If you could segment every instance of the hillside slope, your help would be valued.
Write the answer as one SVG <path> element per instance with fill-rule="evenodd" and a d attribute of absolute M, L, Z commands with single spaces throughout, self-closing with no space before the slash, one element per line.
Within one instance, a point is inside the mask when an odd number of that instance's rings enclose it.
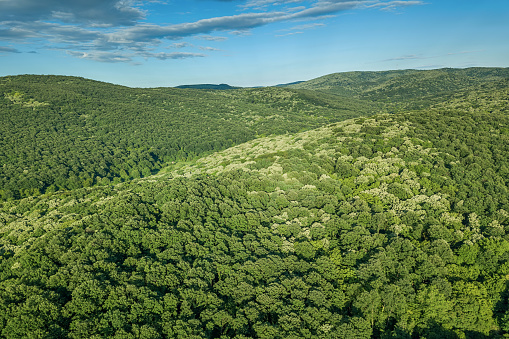
<path fill-rule="evenodd" d="M 16 199 L 51 191 L 108 184 L 151 175 L 168 163 L 188 160 L 250 140 L 262 135 L 291 133 L 315 128 L 328 123 L 375 112 L 378 107 L 370 103 L 300 90 L 269 88 L 214 91 L 165 88 L 143 89 L 128 88 L 75 77 L 51 76 L 18 76 L 0 78 L 0 200 Z"/>
<path fill-rule="evenodd" d="M 446 68 L 433 70 L 404 70 L 369 72 L 353 72 L 335 73 L 297 84 L 288 86 L 289 88 L 313 90 L 385 103 L 393 109 L 424 108 L 436 103 L 448 101 L 453 93 L 472 90 L 487 85 L 496 86 L 500 88 L 506 88 L 509 81 L 509 68 L 477 68 L 455 69 Z"/>
<path fill-rule="evenodd" d="M 334 74 L 283 88 L 262 88 L 226 90 L 206 90 L 169 88 L 135 89 L 80 78 L 57 76 L 28 76 L 5 77 L 0 80 L 0 200 L 16 199 L 48 192 L 115 183 L 154 174 L 167 164 L 190 160 L 265 135 L 276 135 L 306 130 L 354 117 L 369 115 L 379 112 L 397 112 L 410 109 L 426 108 L 483 91 L 489 93 L 502 91 L 509 86 L 508 69 L 498 68 L 474 68 L 419 71 L 354 72 Z"/>
<path fill-rule="evenodd" d="M 353 119 L 305 132 L 260 138 L 188 163 L 176 163 L 153 176 L 109 186 L 87 188 L 2 203 L 0 207 L 0 333 L 7 338 L 23 337 L 27 332 L 40 337 L 88 337 L 291 338 L 365 338 L 422 337 L 431 338 L 500 337 L 509 332 L 509 123 L 507 90 L 480 89 L 477 95 L 465 96 L 426 110 Z"/>

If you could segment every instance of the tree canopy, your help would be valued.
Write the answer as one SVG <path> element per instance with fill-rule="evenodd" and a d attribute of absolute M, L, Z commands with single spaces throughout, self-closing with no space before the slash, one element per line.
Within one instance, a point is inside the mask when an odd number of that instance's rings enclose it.
<path fill-rule="evenodd" d="M 84 338 L 461 338 L 506 337 L 509 331 L 509 117 L 507 113 L 509 87 L 501 87 L 498 82 L 473 87 L 421 109 L 362 116 L 297 133 L 273 133 L 212 153 L 167 163 L 156 175 L 126 176 L 122 182 L 52 191 L 0 202 L 0 336 L 7 338 Z M 186 90 L 192 95 L 231 96 L 263 96 L 254 102 L 273 105 L 269 95 L 310 95 L 306 92 L 243 89 L 223 91 Z M 12 105 L 22 105 L 26 97 L 10 93 Z M 32 104 L 50 102 L 47 98 L 33 96 Z M 51 103 L 28 109 L 32 113 L 51 107 Z M 316 100 L 329 100 L 329 95 L 316 94 Z"/>

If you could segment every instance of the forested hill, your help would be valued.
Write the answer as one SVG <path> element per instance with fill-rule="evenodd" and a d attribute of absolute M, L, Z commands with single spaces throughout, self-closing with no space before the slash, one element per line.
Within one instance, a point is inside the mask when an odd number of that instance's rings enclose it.
<path fill-rule="evenodd" d="M 270 88 L 215 90 L 163 88 L 135 89 L 72 77 L 50 76 L 0 77 L 0 337 L 11 338 L 407 338 L 505 338 L 509 336 L 509 87 L 506 69 L 467 69 L 463 70 L 404 71 L 342 75 L 353 79 L 350 93 L 337 87 L 308 89 Z"/>
<path fill-rule="evenodd" d="M 6 338 L 38 337 L 43 338 L 443 338 L 504 338 L 509 334 L 509 89 L 485 86 L 473 92 L 460 93 L 451 100 L 423 110 L 351 119 L 306 132 L 263 137 L 187 163 L 177 162 L 154 176 L 127 181 L 116 185 L 90 187 L 0 203 L 0 334 Z"/>
<path fill-rule="evenodd" d="M 168 163 L 185 161 L 265 135 L 291 133 L 311 129 L 328 123 L 377 112 L 379 106 L 360 100 L 353 100 L 309 91 L 275 88 L 244 89 L 217 91 L 165 88 L 143 89 L 129 88 L 75 77 L 26 75 L 0 78 L 0 201 L 19 198 L 59 190 L 108 184 L 151 175 Z"/>
<path fill-rule="evenodd" d="M 433 70 L 408 70 L 365 72 L 348 72 L 332 74 L 296 84 L 287 86 L 289 88 L 306 89 L 352 97 L 373 101 L 386 103 L 396 108 L 424 108 L 436 103 L 449 100 L 451 96 L 459 92 L 474 91 L 483 86 L 489 86 L 499 88 L 507 88 L 509 81 L 509 68 L 473 68 L 459 69 L 445 68 Z"/>
<path fill-rule="evenodd" d="M 397 112 L 407 109 L 426 108 L 483 90 L 488 93 L 500 91 L 508 86 L 508 68 L 473 68 L 423 71 L 410 70 L 402 71 L 338 73 L 285 87 L 219 90 L 162 88 L 142 89 L 124 87 L 76 77 L 27 75 L 0 78 L 0 201 L 36 195 L 46 192 L 114 183 L 151 175 L 167 164 L 190 160 L 265 135 L 291 133 L 310 129 L 354 117 L 370 115 L 379 112 Z"/>

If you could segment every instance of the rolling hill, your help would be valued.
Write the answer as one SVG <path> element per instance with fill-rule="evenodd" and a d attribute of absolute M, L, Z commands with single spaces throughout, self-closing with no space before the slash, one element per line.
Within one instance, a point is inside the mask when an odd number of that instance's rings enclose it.
<path fill-rule="evenodd" d="M 302 90 L 268 88 L 215 91 L 170 88 L 134 89 L 80 78 L 56 76 L 18 76 L 0 78 L 0 200 L 15 199 L 51 191 L 114 183 L 153 174 L 168 163 L 188 160 L 250 140 L 262 135 L 292 133 L 357 116 L 373 114 L 378 110 L 378 106 L 370 103 Z"/>
<path fill-rule="evenodd" d="M 157 173 L 105 184 L 51 192 L 0 202 L 0 335 L 7 338 L 37 337 L 44 338 L 254 338 L 502 338 L 509 335 L 509 88 L 503 78 L 478 80 L 427 102 L 424 109 L 403 110 L 410 100 L 397 107 L 361 99 L 303 89 L 261 89 L 217 91 L 117 88 L 119 98 L 146 93 L 139 107 L 158 107 L 161 96 L 183 99 L 181 90 L 188 95 L 186 104 L 199 97 L 204 110 L 219 96 L 223 105 L 233 102 L 262 110 L 250 115 L 285 111 L 289 120 L 259 126 L 258 136 L 216 152 L 205 152 L 161 164 Z M 28 95 L 29 84 L 8 93 L 5 99 L 23 117 L 47 116 L 44 110 L 52 107 L 51 96 Z M 326 119 L 350 105 L 380 110 L 333 123 Z M 302 112 L 320 109 L 315 119 Z M 245 120 L 231 120 L 246 131 Z M 306 130 L 285 133 L 285 127 Z M 97 102 L 114 107 L 105 97 Z M 278 132 L 259 133 L 269 126 Z M 227 122 L 210 119 L 208 124 Z"/>
<path fill-rule="evenodd" d="M 385 103 L 391 106 L 406 109 L 425 108 L 436 103 L 449 100 L 452 94 L 459 92 L 472 91 L 481 86 L 490 85 L 499 88 L 506 88 L 509 80 L 509 68 L 476 68 L 456 69 L 447 68 L 432 70 L 411 70 L 364 72 L 348 72 L 331 74 L 308 81 L 288 86 L 288 88 L 305 89 Z"/>

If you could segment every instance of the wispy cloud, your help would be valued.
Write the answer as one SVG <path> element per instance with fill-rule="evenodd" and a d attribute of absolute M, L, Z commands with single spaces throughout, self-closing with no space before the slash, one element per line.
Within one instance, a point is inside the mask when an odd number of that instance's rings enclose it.
<path fill-rule="evenodd" d="M 200 47 L 198 48 L 204 51 L 221 51 L 220 49 L 212 47 Z"/>
<path fill-rule="evenodd" d="M 305 30 L 314 29 L 318 27 L 322 27 L 326 25 L 323 23 L 308 23 L 310 24 L 305 24 L 296 26 L 289 28 L 279 30 L 278 32 L 290 32 L 288 33 L 276 34 L 275 37 L 280 37 L 289 36 L 297 34 L 303 34 Z"/>
<path fill-rule="evenodd" d="M 297 32 L 293 32 L 284 34 L 276 35 L 274 36 L 278 37 L 282 37 L 294 35 L 299 34 L 303 34 L 303 32 L 299 32 L 301 31 Z"/>
<path fill-rule="evenodd" d="M 441 64 L 428 64 L 426 65 L 422 65 L 414 67 L 412 68 L 417 69 L 437 69 L 446 67 L 445 65 Z"/>
<path fill-rule="evenodd" d="M 422 59 L 426 59 L 430 57 L 425 57 L 413 54 L 410 55 L 407 55 L 391 58 L 383 60 L 384 61 L 396 61 L 407 60 Z"/>
<path fill-rule="evenodd" d="M 20 51 L 16 49 L 11 47 L 1 46 L 0 47 L 0 53 L 21 53 Z"/>
<path fill-rule="evenodd" d="M 467 51 L 453 52 L 446 54 L 448 55 L 450 55 L 448 56 L 452 55 L 467 54 L 483 52 L 485 50 L 476 50 L 472 51 Z"/>
<path fill-rule="evenodd" d="M 138 53 L 134 55 L 129 55 L 125 53 L 121 52 L 115 52 L 93 51 L 89 52 L 75 51 L 66 51 L 69 55 L 83 59 L 85 59 L 102 62 L 112 63 L 129 62 L 127 63 L 138 64 L 134 61 L 133 57 L 137 57 L 141 56 L 147 59 L 150 58 L 155 58 L 161 60 L 166 60 L 170 59 L 174 60 L 179 59 L 183 59 L 199 57 L 205 57 L 205 54 L 195 53 L 178 52 L 168 53 L 160 52 L 156 53 L 150 52 L 144 52 Z"/>
<path fill-rule="evenodd" d="M 409 60 L 420 60 L 437 58 L 441 58 L 446 56 L 450 56 L 464 54 L 468 54 L 482 52 L 482 50 L 476 50 L 474 51 L 466 51 L 454 52 L 450 52 L 446 54 L 436 55 L 429 55 L 427 56 L 412 54 L 405 55 L 382 60 L 384 62 L 396 61 Z"/>
<path fill-rule="evenodd" d="M 307 24 L 296 26 L 289 29 L 294 30 L 304 30 L 311 29 L 324 26 L 326 25 L 323 23 L 309 23 L 311 24 Z"/>
<path fill-rule="evenodd" d="M 125 62 L 133 62 L 132 58 L 121 53 L 98 51 L 85 52 L 77 51 L 67 51 L 67 54 L 78 58 L 92 60 L 102 62 L 112 63 Z"/>
<path fill-rule="evenodd" d="M 225 41 L 226 37 L 214 36 L 219 32 L 241 35 L 248 35 L 256 28 L 276 23 L 315 20 L 326 17 L 330 17 L 347 10 L 369 8 L 388 9 L 407 6 L 422 5 L 423 1 L 400 1 L 366 0 L 349 1 L 341 0 L 277 0 L 249 0 L 243 7 L 244 13 L 234 15 L 213 17 L 200 20 L 168 25 L 160 25 L 141 22 L 150 14 L 143 10 L 143 4 L 149 1 L 133 0 L 0 0 L 0 39 L 5 41 L 28 42 L 32 41 L 45 42 L 55 48 L 65 49 L 69 50 L 68 54 L 80 58 L 103 62 L 124 62 L 133 63 L 136 58 L 177 59 L 205 56 L 200 54 L 155 53 L 151 52 L 165 41 L 174 41 L 192 37 L 209 41 Z M 309 23 L 292 28 L 298 31 L 289 34 L 298 34 L 300 31 L 324 25 L 323 23 Z"/>
<path fill-rule="evenodd" d="M 248 8 L 262 8 L 271 5 L 291 4 L 305 2 L 302 0 L 251 0 L 241 7 Z"/>
<path fill-rule="evenodd" d="M 233 30 L 229 32 L 229 34 L 239 36 L 248 36 L 252 35 L 251 30 L 245 29 L 243 30 Z"/>
<path fill-rule="evenodd" d="M 390 11 L 394 10 L 398 8 L 411 6 L 418 5 L 422 5 L 425 3 L 422 1 L 389 1 L 387 2 L 377 2 L 373 4 L 369 4 L 369 2 L 364 6 L 367 8 L 378 8 L 385 11 Z"/>
<path fill-rule="evenodd" d="M 181 42 L 177 43 L 174 43 L 169 47 L 179 49 L 181 48 L 184 48 L 190 46 L 190 44 L 186 42 Z"/>
<path fill-rule="evenodd" d="M 15 41 L 23 41 L 34 38 L 47 40 L 58 43 L 81 43 L 87 41 L 92 41 L 101 39 L 104 34 L 100 31 L 88 28 L 84 28 L 72 25 L 64 25 L 56 23 L 51 23 L 39 21 L 33 22 L 5 21 L 0 23 L 4 28 L 0 29 L 0 39 Z"/>
<path fill-rule="evenodd" d="M 227 37 L 218 36 L 202 35 L 200 36 L 196 36 L 193 38 L 197 39 L 211 41 L 224 41 L 228 39 Z"/>
<path fill-rule="evenodd" d="M 146 52 L 142 55 L 146 58 L 156 58 L 160 60 L 166 60 L 170 59 L 174 60 L 179 59 L 184 59 L 200 57 L 205 57 L 206 55 L 198 53 L 175 52 L 171 53 L 166 53 L 162 52 L 158 53 L 152 53 Z"/>

